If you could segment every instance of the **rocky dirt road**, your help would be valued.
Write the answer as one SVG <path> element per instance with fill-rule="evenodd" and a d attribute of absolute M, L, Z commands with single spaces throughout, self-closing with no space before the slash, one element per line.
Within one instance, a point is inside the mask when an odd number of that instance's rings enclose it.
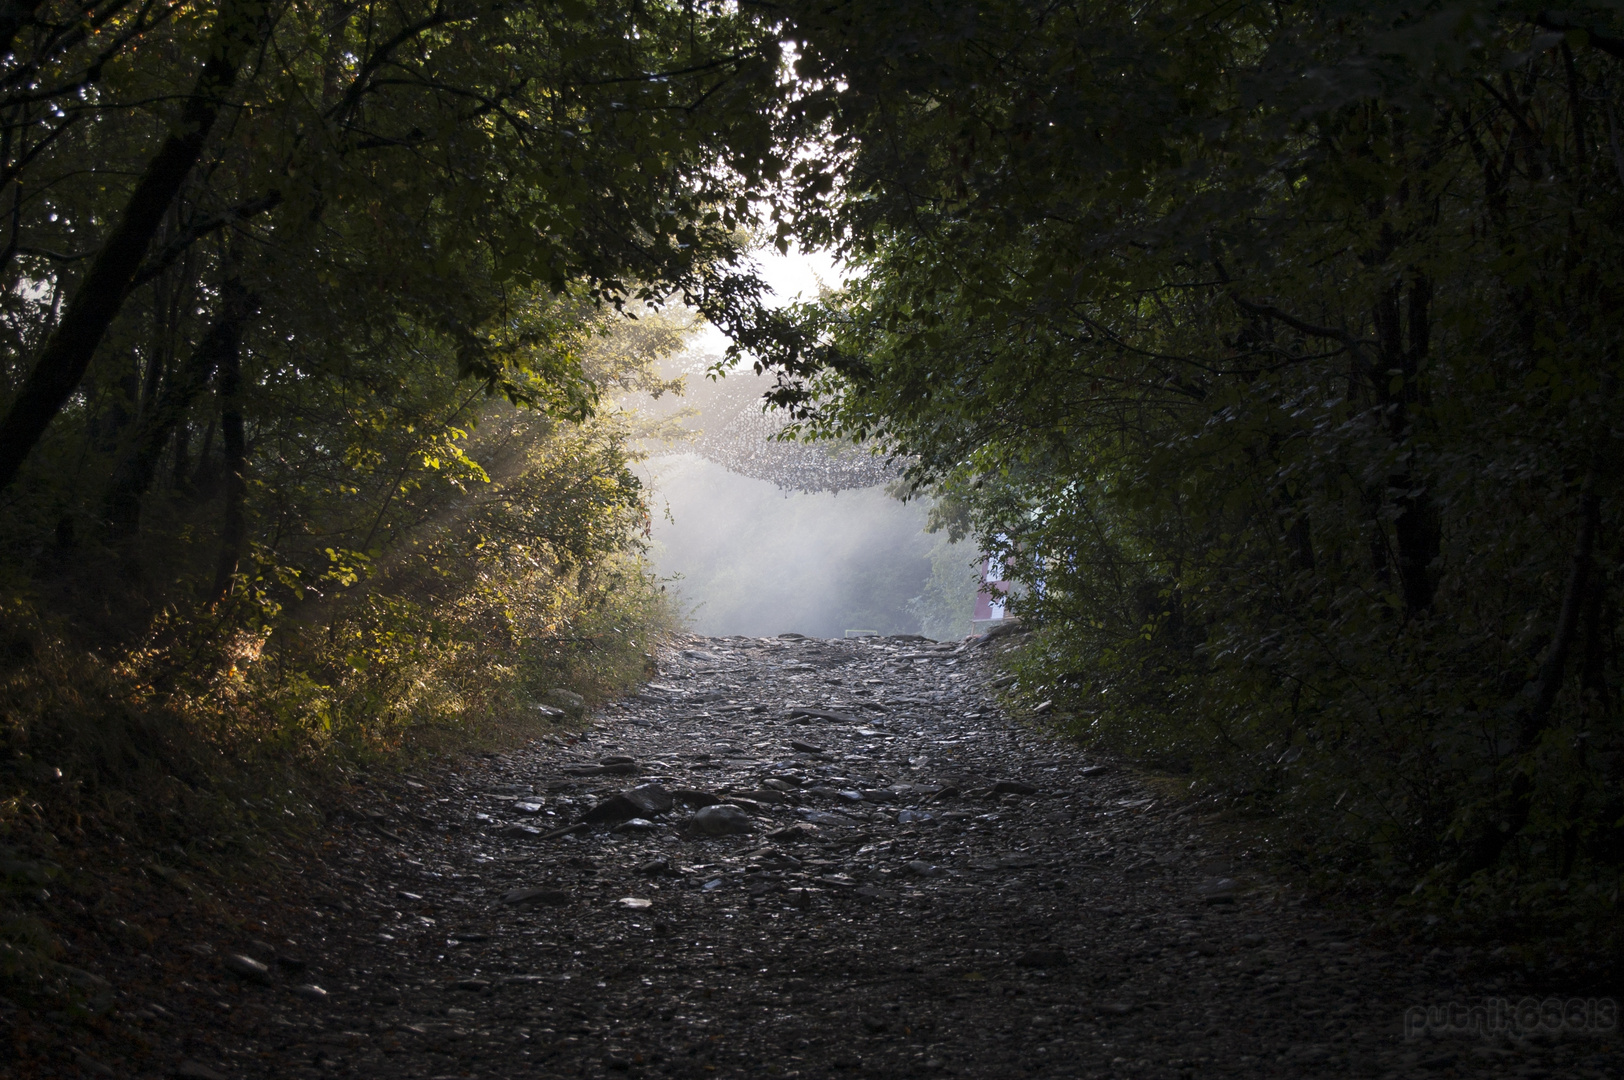
<path fill-rule="evenodd" d="M 130 1014 L 150 1029 L 164 1067 L 194 1077 L 908 1077 L 1075 1077 L 1624 1076 L 1616 1033 L 1405 1039 L 1407 1009 L 1524 997 L 1514 974 L 1490 957 L 1400 947 L 1318 914 L 1216 840 L 1184 806 L 1159 796 L 1121 768 L 999 714 L 992 689 L 996 650 L 899 639 L 832 641 L 787 638 L 691 639 L 668 651 L 646 692 L 602 711 L 587 735 L 542 737 L 523 750 L 359 788 L 351 823 L 335 829 L 325 856 L 284 881 L 259 939 L 197 941 L 162 996 Z M 1605 1027 L 1605 1000 L 1585 1023 Z"/>

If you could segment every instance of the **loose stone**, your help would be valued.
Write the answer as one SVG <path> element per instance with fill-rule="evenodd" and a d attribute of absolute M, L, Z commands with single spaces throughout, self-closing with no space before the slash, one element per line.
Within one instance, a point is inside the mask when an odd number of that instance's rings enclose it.
<path fill-rule="evenodd" d="M 753 825 L 748 815 L 738 806 L 730 804 L 716 804 L 703 807 L 696 812 L 692 820 L 695 827 L 701 832 L 708 835 L 744 834 L 752 831 Z"/>
<path fill-rule="evenodd" d="M 173 1075 L 181 1080 L 228 1080 L 221 1072 L 199 1062 L 188 1060 L 179 1064 L 175 1069 Z"/>
<path fill-rule="evenodd" d="M 674 805 L 674 794 L 658 784 L 646 784 L 611 796 L 599 802 L 583 815 L 583 820 L 594 823 L 617 822 L 640 817 L 654 817 L 670 811 Z"/>
<path fill-rule="evenodd" d="M 525 887 L 511 890 L 503 894 L 502 901 L 505 905 L 522 907 L 537 906 L 562 906 L 569 903 L 571 897 L 568 892 L 554 888 L 544 887 Z"/>
<path fill-rule="evenodd" d="M 232 974 L 245 981 L 265 984 L 271 981 L 270 970 L 267 965 L 245 955 L 239 954 L 231 954 L 224 959 L 223 966 Z"/>

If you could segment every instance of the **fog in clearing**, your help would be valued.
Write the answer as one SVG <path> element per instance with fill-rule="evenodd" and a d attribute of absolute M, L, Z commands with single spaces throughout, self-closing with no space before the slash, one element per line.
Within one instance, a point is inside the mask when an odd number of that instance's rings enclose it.
<path fill-rule="evenodd" d="M 946 532 L 927 533 L 928 502 L 902 503 L 885 491 L 895 471 L 859 449 L 776 442 L 769 437 L 784 423 L 780 414 L 761 412 L 761 397 L 773 383 L 741 365 L 719 381 L 705 375 L 727 341 L 714 327 L 700 326 L 685 351 L 665 365 L 667 376 L 686 375 L 686 393 L 640 400 L 636 408 L 648 418 L 663 418 L 693 433 L 689 443 L 651 439 L 641 471 L 650 488 L 654 543 L 649 555 L 695 631 L 711 635 L 770 635 L 790 631 L 835 638 L 851 631 L 918 633 L 942 640 L 969 634 L 977 584 L 974 544 L 950 544 Z M 784 256 L 769 249 L 758 253 L 760 269 L 779 302 L 810 296 L 841 279 L 841 269 L 825 254 L 792 250 Z"/>
<path fill-rule="evenodd" d="M 654 457 L 643 466 L 654 491 L 653 559 L 661 575 L 677 578 L 668 584 L 697 632 L 713 635 L 739 634 L 760 636 L 789 631 L 834 638 L 852 630 L 954 637 L 968 633 L 975 586 L 970 544 L 949 545 L 944 534 L 925 533 L 926 509 L 922 502 L 901 503 L 879 487 L 829 493 L 784 492 L 768 481 L 741 476 L 692 452 Z"/>

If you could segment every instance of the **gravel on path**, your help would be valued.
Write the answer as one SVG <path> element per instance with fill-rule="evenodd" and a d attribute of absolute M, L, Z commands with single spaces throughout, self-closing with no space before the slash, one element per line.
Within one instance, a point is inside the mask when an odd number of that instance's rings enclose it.
<path fill-rule="evenodd" d="M 1317 910 L 1231 852 L 1181 804 L 1110 761 L 1000 714 L 992 648 L 901 638 L 688 638 L 661 653 L 659 675 L 638 694 L 601 710 L 585 735 L 542 735 L 524 749 L 358 786 L 349 821 L 333 829 L 322 853 L 283 878 L 258 938 L 197 942 L 157 997 L 124 1010 L 151 1030 L 154 1066 L 190 1077 L 977 1077 L 1621 1077 L 1624 1059 L 1606 1001 L 1579 1004 L 1564 1030 L 1406 1038 L 1405 1025 L 1449 1024 L 1449 1004 L 1515 1010 L 1526 1002 L 1513 973 L 1480 955 L 1399 949 Z"/>

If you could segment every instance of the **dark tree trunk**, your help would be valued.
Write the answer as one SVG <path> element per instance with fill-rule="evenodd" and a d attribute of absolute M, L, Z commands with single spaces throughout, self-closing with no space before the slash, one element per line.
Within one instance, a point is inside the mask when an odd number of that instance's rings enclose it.
<path fill-rule="evenodd" d="M 1398 551 L 1398 567 L 1407 613 L 1412 616 L 1421 614 L 1431 607 L 1436 592 L 1436 577 L 1433 565 L 1441 550 L 1441 533 L 1439 516 L 1428 492 L 1411 488 L 1396 497 L 1399 513 L 1394 522 L 1395 543 Z M 1391 478 L 1390 485 L 1403 491 L 1402 484 L 1415 482 L 1414 474 L 1407 470 L 1401 475 Z"/>
<path fill-rule="evenodd" d="M 152 239 L 205 144 L 224 97 L 235 80 L 239 66 L 265 28 L 264 7 L 254 0 L 222 6 L 209 55 L 177 124 L 148 165 L 126 203 L 122 215 L 82 279 L 0 426 L 0 490 L 9 485 L 51 422 L 77 388 L 95 352 L 123 304 Z"/>
<path fill-rule="evenodd" d="M 1581 685 L 1591 707 L 1603 714 L 1612 707 L 1612 696 L 1607 677 L 1607 638 L 1604 628 L 1603 613 L 1607 613 L 1608 619 L 1605 625 L 1615 625 L 1616 621 L 1606 597 L 1606 582 L 1604 578 L 1595 583 L 1590 592 L 1590 599 L 1584 614 L 1584 654 L 1581 675 Z"/>
<path fill-rule="evenodd" d="M 137 408 L 138 415 L 144 417 L 154 406 L 164 380 L 168 376 L 173 354 L 172 311 L 167 276 L 160 276 L 154 285 L 153 305 L 154 325 L 148 362 L 143 375 L 141 396 Z"/>
<path fill-rule="evenodd" d="M 245 533 L 244 506 L 246 491 L 245 475 L 245 437 L 241 395 L 240 350 L 235 346 L 219 355 L 218 383 L 220 402 L 220 426 L 224 456 L 224 506 L 219 551 L 210 602 L 217 605 L 229 596 L 238 567 Z"/>
<path fill-rule="evenodd" d="M 1463 865 L 1467 875 L 1492 867 L 1506 846 L 1526 825 L 1530 817 L 1535 784 L 1527 760 L 1546 730 L 1576 642 L 1580 634 L 1582 612 L 1590 603 L 1595 573 L 1593 554 L 1600 525 L 1600 499 L 1594 465 L 1587 473 L 1580 494 L 1580 519 L 1555 630 L 1535 680 L 1524 688 L 1518 728 L 1518 752 L 1525 765 L 1513 777 L 1506 814 L 1502 820 L 1490 823 L 1468 854 Z"/>
<path fill-rule="evenodd" d="M 169 359 L 166 352 L 155 349 L 144 371 L 136 411 L 138 418 L 143 416 L 153 408 L 169 366 Z"/>
<path fill-rule="evenodd" d="M 196 467 L 191 476 L 190 485 L 201 499 L 211 497 L 214 491 L 216 475 L 212 458 L 218 418 L 211 410 L 209 423 L 205 431 L 203 443 Z"/>
<path fill-rule="evenodd" d="M 1401 447 L 1412 439 L 1413 406 L 1422 402 L 1419 368 L 1430 346 L 1430 280 L 1420 275 L 1410 282 L 1407 297 L 1401 284 L 1395 284 L 1384 293 L 1372 313 L 1381 356 L 1374 389 L 1383 408 L 1390 437 Z M 1398 511 L 1394 521 L 1395 560 L 1407 616 L 1415 617 L 1431 608 L 1437 587 L 1434 564 L 1441 551 L 1441 521 L 1434 500 L 1412 468 L 1411 456 L 1405 451 L 1401 470 L 1388 477 L 1387 486 Z"/>
<path fill-rule="evenodd" d="M 1381 494 L 1367 491 L 1364 496 L 1370 527 L 1369 551 L 1371 567 L 1375 579 L 1386 588 L 1391 582 L 1391 554 L 1386 525 L 1382 518 L 1383 500 Z"/>
<path fill-rule="evenodd" d="M 128 368 L 113 382 L 104 407 L 93 423 L 93 444 L 98 451 L 109 454 L 116 453 L 139 408 L 140 378 L 136 359 L 131 355 Z"/>
<path fill-rule="evenodd" d="M 171 487 L 177 490 L 183 490 L 189 486 L 188 468 L 190 463 L 189 449 L 190 427 L 183 417 L 176 427 L 174 435 L 173 460 L 171 475 Z"/>
<path fill-rule="evenodd" d="M 155 404 L 142 417 L 115 467 L 104 498 L 104 516 L 113 538 L 128 537 L 138 531 L 141 500 L 151 487 L 164 449 L 171 436 L 226 355 L 236 356 L 251 304 L 240 284 L 232 280 L 224 286 L 221 312 L 187 360 L 165 382 Z"/>
<path fill-rule="evenodd" d="M 1311 526 L 1307 515 L 1302 515 L 1295 519 L 1288 533 L 1288 539 L 1291 545 L 1293 565 L 1299 570 L 1312 571 L 1316 568 L 1316 560 L 1313 548 Z"/>

